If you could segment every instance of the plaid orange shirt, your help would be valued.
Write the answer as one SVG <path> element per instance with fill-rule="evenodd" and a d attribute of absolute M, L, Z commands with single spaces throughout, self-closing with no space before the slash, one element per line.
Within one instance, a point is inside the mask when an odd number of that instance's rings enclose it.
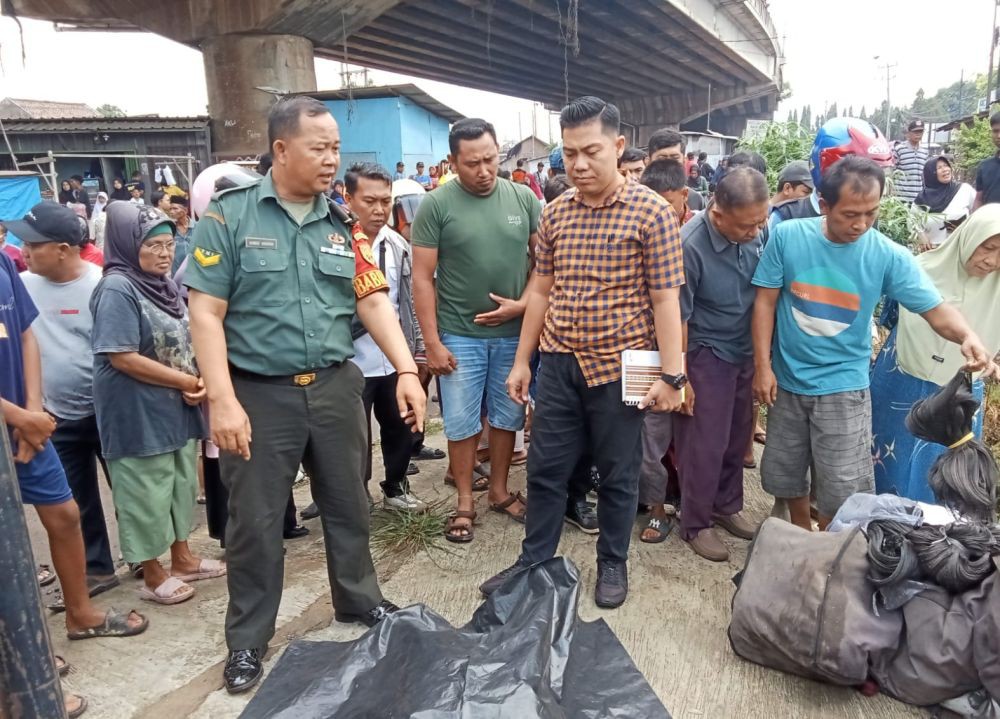
<path fill-rule="evenodd" d="M 637 183 L 626 183 L 599 207 L 587 207 L 572 189 L 545 207 L 539 224 L 535 272 L 542 276 L 555 276 L 540 342 L 542 352 L 574 353 L 590 388 L 621 379 L 621 352 L 626 349 L 650 350 L 656 347 L 650 292 L 684 285 L 683 254 L 677 217 L 667 201 L 650 189 Z"/>

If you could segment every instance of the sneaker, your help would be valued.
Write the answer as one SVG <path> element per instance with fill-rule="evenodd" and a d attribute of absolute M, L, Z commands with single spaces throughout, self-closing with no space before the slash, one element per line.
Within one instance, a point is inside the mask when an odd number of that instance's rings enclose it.
<path fill-rule="evenodd" d="M 599 528 L 598 519 L 594 504 L 583 500 L 578 500 L 570 503 L 566 510 L 564 517 L 564 521 L 576 527 L 581 531 L 587 534 L 593 535 L 599 533 Z"/>
<path fill-rule="evenodd" d="M 729 554 L 728 550 L 711 527 L 699 531 L 695 537 L 686 541 L 695 553 L 710 561 L 723 562 L 729 560 Z"/>
<path fill-rule="evenodd" d="M 595 601 L 598 606 L 604 608 L 616 608 L 622 605 L 627 598 L 628 590 L 627 567 L 625 562 L 598 559 L 598 576 L 595 588 Z"/>
<path fill-rule="evenodd" d="M 383 501 L 384 508 L 388 510 L 418 512 L 426 509 L 426 504 L 408 492 L 401 495 L 393 497 L 385 497 Z"/>
<path fill-rule="evenodd" d="M 753 539 L 756 529 L 751 523 L 738 512 L 734 514 L 726 516 L 715 516 L 714 519 L 715 524 L 721 527 L 734 536 L 748 540 Z"/>
<path fill-rule="evenodd" d="M 503 570 L 481 584 L 479 588 L 482 594 L 488 597 L 504 584 L 508 579 L 526 569 L 525 565 L 516 562 L 515 564 Z"/>

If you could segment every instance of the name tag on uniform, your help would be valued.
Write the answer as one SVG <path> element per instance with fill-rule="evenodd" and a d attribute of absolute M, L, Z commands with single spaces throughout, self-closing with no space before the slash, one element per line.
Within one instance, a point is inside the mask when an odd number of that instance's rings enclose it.
<path fill-rule="evenodd" d="M 245 247 L 252 249 L 262 249 L 277 250 L 277 239 L 272 239 L 251 237 L 245 237 Z"/>
<path fill-rule="evenodd" d="M 355 253 L 342 247 L 336 246 L 328 247 L 322 245 L 319 249 L 321 253 L 329 254 L 349 259 L 355 259 Z"/>

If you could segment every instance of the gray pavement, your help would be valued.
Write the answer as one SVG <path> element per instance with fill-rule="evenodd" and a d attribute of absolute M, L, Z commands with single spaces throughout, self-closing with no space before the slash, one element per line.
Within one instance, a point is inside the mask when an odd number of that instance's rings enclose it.
<path fill-rule="evenodd" d="M 881 696 L 866 698 L 853 690 L 824 685 L 749 664 L 734 655 L 726 637 L 733 587 L 731 578 L 744 563 L 747 542 L 723 535 L 733 554 L 728 563 L 714 564 L 697 558 L 676 535 L 658 546 L 638 542 L 639 522 L 630 552 L 630 597 L 622 609 L 601 611 L 591 601 L 595 571 L 594 539 L 566 525 L 560 551 L 578 563 L 584 584 L 579 611 L 583 619 L 605 618 L 670 712 L 678 719 L 736 717 L 743 719 L 771 719 L 775 717 L 885 719 L 926 716 L 924 712 Z M 137 600 L 138 582 L 129 578 L 118 588 L 97 599 L 100 605 L 124 609 L 135 607 L 149 615 L 151 628 L 139 638 L 67 642 L 61 618 L 53 615 L 49 625 L 55 649 L 74 666 L 63 686 L 90 698 L 90 719 L 122 719 L 128 717 L 223 719 L 238 716 L 251 696 L 229 696 L 222 688 L 221 670 L 225 652 L 223 621 L 226 609 L 225 580 L 198 582 L 196 598 L 175 607 L 154 606 Z M 517 554 L 523 527 L 488 510 L 483 494 L 476 500 L 481 520 L 471 545 L 446 545 L 449 552 L 422 553 L 401 562 L 391 557 L 376 562 L 385 595 L 400 605 L 423 602 L 456 625 L 464 624 L 481 601 L 476 585 L 513 561 Z M 306 538 L 287 542 L 285 585 L 276 636 L 265 666 L 271 668 L 290 639 L 347 640 L 359 636 L 364 628 L 334 624 L 318 519 L 306 523 L 314 531 Z M 451 499 L 454 491 L 442 483 L 446 462 L 421 462 L 421 473 L 412 479 L 413 491 L 425 500 Z M 756 472 L 747 472 L 747 514 L 760 522 L 770 509 L 770 500 L 760 489 Z M 203 513 L 191 539 L 192 547 L 209 557 L 223 557 L 217 543 L 207 538 Z M 37 558 L 47 561 L 44 536 L 30 512 Z M 524 488 L 524 467 L 512 469 L 511 489 Z M 307 484 L 294 490 L 300 508 L 310 502 Z M 443 436 L 431 436 L 427 443 L 444 448 Z M 110 495 L 105 506 L 115 535 Z M 370 486 L 378 490 L 378 476 Z"/>

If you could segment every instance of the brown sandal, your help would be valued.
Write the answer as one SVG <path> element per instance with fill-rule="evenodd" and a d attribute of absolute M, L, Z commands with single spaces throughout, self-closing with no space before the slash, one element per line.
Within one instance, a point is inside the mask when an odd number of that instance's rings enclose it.
<path fill-rule="evenodd" d="M 474 537 L 474 531 L 473 526 L 477 515 L 476 511 L 460 510 L 455 510 L 449 515 L 445 529 L 444 534 L 446 540 L 455 543 L 467 543 L 473 541 Z M 455 520 L 464 519 L 469 520 L 467 524 L 458 524 Z M 452 534 L 454 532 L 464 530 L 467 534 Z"/>
<path fill-rule="evenodd" d="M 479 463 L 474 468 L 474 478 L 471 489 L 475 492 L 481 492 L 486 491 L 489 487 L 489 476 Z M 457 486 L 454 478 L 450 473 L 450 471 L 446 471 L 444 479 L 445 484 L 453 487 Z"/>
<path fill-rule="evenodd" d="M 491 503 L 489 506 L 490 510 L 504 514 L 516 521 L 521 523 L 525 522 L 526 505 L 527 503 L 526 498 L 519 492 L 515 493 L 510 493 L 507 499 L 498 503 Z M 520 502 L 525 510 L 519 514 L 514 514 L 506 510 L 516 502 Z"/>

